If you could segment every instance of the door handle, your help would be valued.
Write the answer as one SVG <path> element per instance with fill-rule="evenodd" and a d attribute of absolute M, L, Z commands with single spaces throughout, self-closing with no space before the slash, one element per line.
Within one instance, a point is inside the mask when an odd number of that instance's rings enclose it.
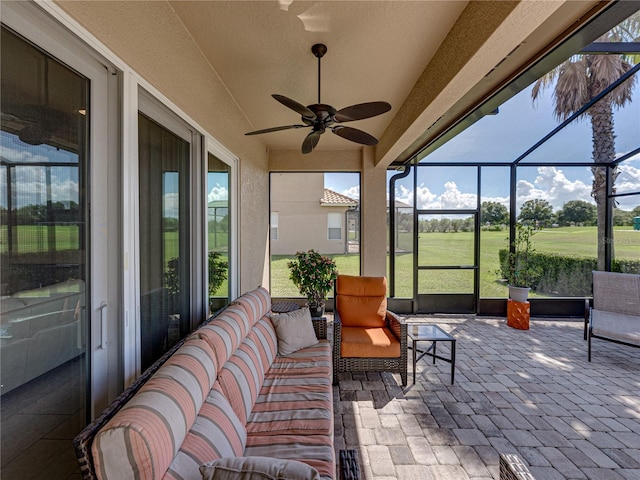
<path fill-rule="evenodd" d="M 107 348 L 108 343 L 107 326 L 108 328 L 107 321 L 108 318 L 107 313 L 107 303 L 104 301 L 102 301 L 99 308 L 100 314 L 100 330 L 101 332 L 99 349 L 104 350 Z"/>

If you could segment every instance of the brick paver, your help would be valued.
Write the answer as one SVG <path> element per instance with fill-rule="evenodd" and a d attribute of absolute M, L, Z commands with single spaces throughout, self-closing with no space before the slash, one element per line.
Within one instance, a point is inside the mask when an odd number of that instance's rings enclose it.
<path fill-rule="evenodd" d="M 417 364 L 416 384 L 401 388 L 399 375 L 388 373 L 341 373 L 339 387 L 334 388 L 336 449 L 351 448 L 359 451 L 363 479 L 376 480 L 430 479 L 447 480 L 498 480 L 498 453 L 518 453 L 538 479 L 640 480 L 640 350 L 595 340 L 593 346 L 593 362 L 587 363 L 582 321 L 532 319 L 529 331 L 508 328 L 504 319 L 468 316 L 408 316 L 408 322 L 436 323 L 457 338 L 456 384 L 450 385 L 450 365 L 441 361 L 434 365 L 426 357 Z M 440 354 L 449 355 L 447 344 L 437 347 Z"/>

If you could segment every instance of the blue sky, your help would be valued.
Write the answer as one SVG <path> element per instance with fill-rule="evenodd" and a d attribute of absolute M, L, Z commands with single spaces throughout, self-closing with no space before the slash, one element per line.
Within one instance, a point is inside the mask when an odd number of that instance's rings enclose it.
<path fill-rule="evenodd" d="M 512 162 L 558 124 L 552 114 L 551 90 L 547 90 L 534 108 L 527 88 L 500 107 L 500 114 L 483 118 L 426 158 L 430 162 L 459 161 Z M 518 170 L 518 204 L 533 198 L 545 198 L 558 210 L 566 201 L 577 199 L 590 201 L 591 171 L 586 167 L 550 167 L 526 167 Z M 425 169 L 418 179 L 418 203 L 421 208 L 449 207 L 453 208 L 475 203 L 475 169 L 461 169 L 440 167 Z M 528 160 L 549 163 L 555 162 L 590 161 L 592 148 L 590 122 L 582 120 L 566 128 L 521 163 L 525 166 Z M 22 143 L 13 135 L 0 131 L 0 156 L 10 161 L 29 163 L 54 161 L 77 162 L 77 155 L 44 145 L 34 147 Z M 634 102 L 614 112 L 617 154 L 622 155 L 640 146 L 640 80 L 633 93 Z M 508 169 L 501 167 L 483 168 L 482 199 L 508 203 Z M 72 169 L 52 169 L 52 194 L 54 201 L 77 200 L 78 180 Z M 19 183 L 28 184 L 27 188 L 18 188 L 18 205 L 38 202 L 46 188 L 43 175 L 23 169 L 15 180 Z M 325 173 L 325 187 L 354 198 L 359 198 L 359 175 L 355 173 Z M 619 192 L 640 190 L 640 154 L 620 166 L 621 173 L 616 183 Z M 228 179 L 226 175 L 209 174 L 208 201 L 228 199 Z M 397 198 L 407 203 L 413 203 L 412 182 L 406 181 L 398 184 Z M 0 169 L 0 205 L 6 205 L 6 169 Z M 638 205 L 637 197 L 621 198 L 620 207 L 629 210 Z M 168 212 L 174 207 L 175 199 L 165 198 L 165 206 Z M 165 192 L 167 196 L 175 196 L 176 189 L 167 184 Z"/>
<path fill-rule="evenodd" d="M 426 162 L 478 161 L 485 162 L 512 162 L 558 125 L 552 114 L 552 90 L 548 89 L 534 105 L 531 99 L 531 86 L 501 106 L 498 115 L 486 116 L 427 157 Z M 576 199 L 593 202 L 590 195 L 592 176 L 589 167 L 552 167 L 553 162 L 591 162 L 591 123 L 586 119 L 572 123 L 522 161 L 518 170 L 518 205 L 529 199 L 539 198 L 546 199 L 558 210 L 568 201 Z M 475 204 L 476 180 L 475 168 L 451 167 L 421 168 L 418 179 L 418 206 L 422 208 L 470 208 Z M 633 101 L 624 108 L 614 110 L 614 129 L 616 136 L 616 155 L 622 155 L 640 146 L 640 80 L 634 88 Z M 508 206 L 509 169 L 503 166 L 482 169 L 482 200 L 498 201 Z M 620 166 L 621 173 L 616 183 L 619 192 L 640 190 L 640 154 Z M 325 175 L 325 186 L 345 194 L 357 192 L 358 176 L 351 184 L 351 177 L 335 173 Z M 397 183 L 397 198 L 407 203 L 413 204 L 412 182 L 407 180 Z M 638 205 L 638 198 L 621 198 L 619 208 L 630 209 Z M 524 167 L 528 162 L 549 163 L 548 167 Z"/>

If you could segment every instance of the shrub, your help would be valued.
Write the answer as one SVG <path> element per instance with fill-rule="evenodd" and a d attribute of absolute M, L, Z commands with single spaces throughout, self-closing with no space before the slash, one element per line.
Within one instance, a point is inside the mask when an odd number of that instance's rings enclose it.
<path fill-rule="evenodd" d="M 295 260 L 289 261 L 287 265 L 290 270 L 290 278 L 298 289 L 300 293 L 306 297 L 310 305 L 322 305 L 327 295 L 331 289 L 337 276 L 337 271 L 335 262 L 330 258 L 322 255 L 312 249 L 307 252 L 297 252 Z"/>
<path fill-rule="evenodd" d="M 560 296 L 592 296 L 592 271 L 597 269 L 597 260 L 593 258 L 576 257 L 549 253 L 536 253 L 530 255 L 529 263 L 542 272 L 537 282 L 530 287 L 537 292 Z M 630 260 L 613 260 L 612 271 L 627 273 L 640 273 L 640 261 Z M 505 272 L 508 272 L 508 257 L 509 253 L 507 249 L 501 249 L 499 253 L 500 269 L 501 275 L 506 278 Z"/>

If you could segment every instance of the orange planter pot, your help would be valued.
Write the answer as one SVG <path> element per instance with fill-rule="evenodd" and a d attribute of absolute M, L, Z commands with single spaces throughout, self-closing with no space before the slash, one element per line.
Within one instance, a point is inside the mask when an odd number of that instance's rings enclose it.
<path fill-rule="evenodd" d="M 524 330 L 529 330 L 530 314 L 530 302 L 518 302 L 508 299 L 507 308 L 507 325 L 513 328 Z"/>

